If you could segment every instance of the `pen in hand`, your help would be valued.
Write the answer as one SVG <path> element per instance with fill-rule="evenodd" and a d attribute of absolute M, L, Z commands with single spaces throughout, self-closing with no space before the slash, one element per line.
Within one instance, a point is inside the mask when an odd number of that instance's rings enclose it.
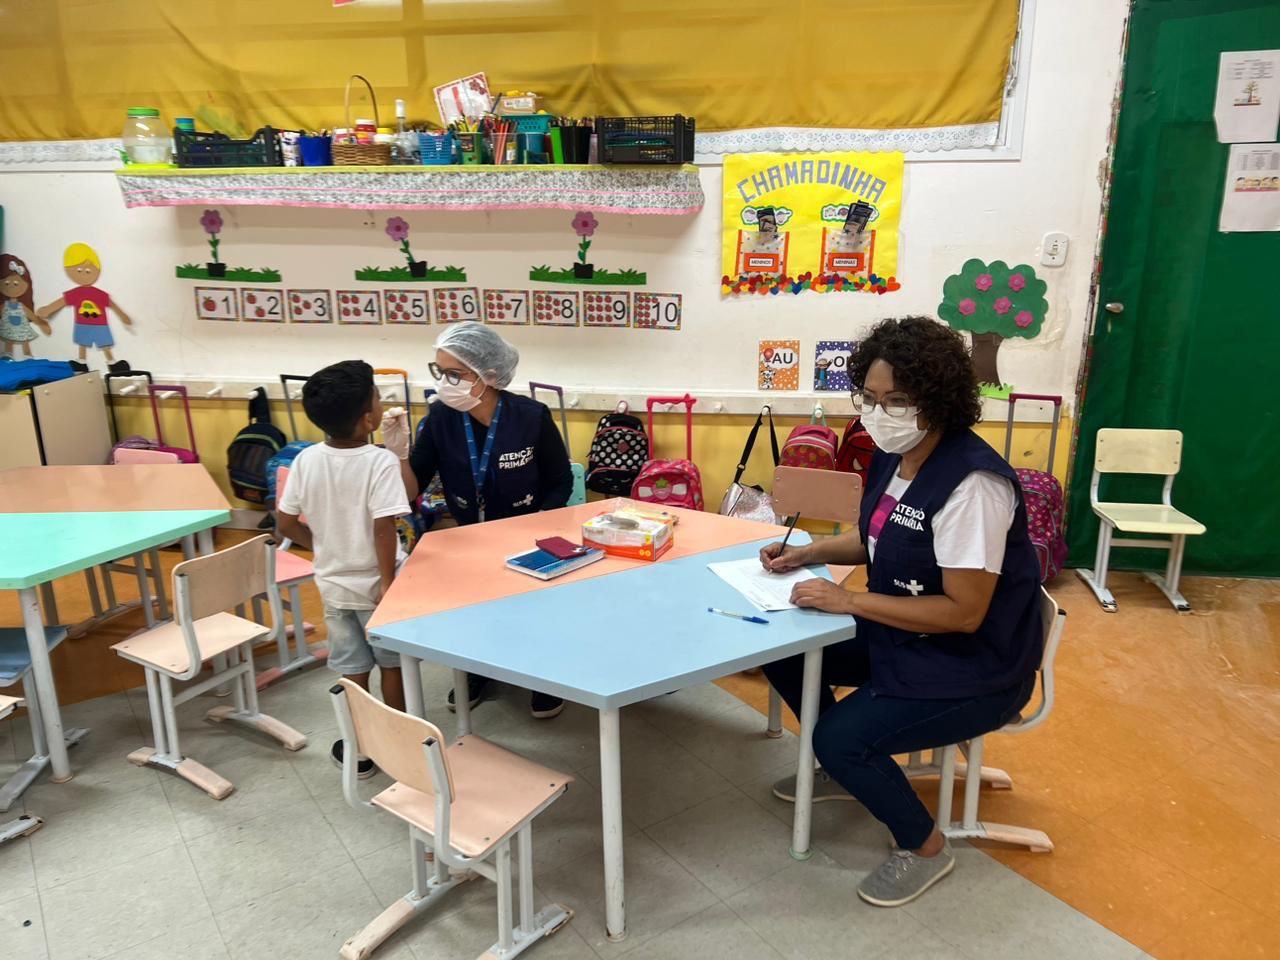
<path fill-rule="evenodd" d="M 799 520 L 800 515 L 798 513 L 789 519 L 786 533 L 783 540 L 778 555 L 779 559 L 785 551 L 790 536 Z M 771 560 L 768 570 L 770 572 L 774 572 Z"/>

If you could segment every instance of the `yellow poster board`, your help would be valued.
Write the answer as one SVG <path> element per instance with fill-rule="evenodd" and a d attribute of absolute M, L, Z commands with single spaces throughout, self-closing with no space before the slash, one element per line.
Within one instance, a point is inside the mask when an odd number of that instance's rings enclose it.
<path fill-rule="evenodd" d="M 902 197 L 903 159 L 902 153 L 843 153 L 728 155 L 724 162 L 722 262 L 722 294 L 726 296 L 846 292 L 888 293 L 901 288 L 897 278 L 898 236 Z"/>

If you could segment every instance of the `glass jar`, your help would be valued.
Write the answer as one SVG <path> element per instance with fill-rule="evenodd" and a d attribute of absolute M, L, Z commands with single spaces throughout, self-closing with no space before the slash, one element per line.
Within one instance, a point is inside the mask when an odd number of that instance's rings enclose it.
<path fill-rule="evenodd" d="M 156 108 L 130 107 L 127 112 L 127 119 L 122 131 L 123 146 L 131 162 L 137 164 L 167 164 L 171 161 L 172 141 L 170 132 L 164 129 L 160 121 L 160 113 Z"/>

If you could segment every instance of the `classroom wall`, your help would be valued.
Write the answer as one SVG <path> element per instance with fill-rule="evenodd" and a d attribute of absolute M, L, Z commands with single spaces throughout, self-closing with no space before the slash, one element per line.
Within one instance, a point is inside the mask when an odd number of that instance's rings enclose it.
<path fill-rule="evenodd" d="M 1043 233 L 1062 229 L 1073 241 L 1065 267 L 1036 269 L 1048 281 L 1050 312 L 1045 330 L 1036 341 L 1008 341 L 1001 349 L 1004 377 L 1023 391 L 1072 395 L 1079 365 L 1099 209 L 1098 167 L 1104 156 L 1125 6 L 1117 0 L 1085 0 L 1074 4 L 1040 4 L 1035 26 L 1024 156 L 1017 162 L 915 162 L 908 165 L 898 292 L 882 296 L 854 294 L 784 296 L 723 301 L 719 293 L 721 168 L 709 165 L 700 171 L 708 205 L 693 217 L 603 217 L 590 254 L 598 265 L 644 269 L 650 275 L 647 290 L 684 295 L 684 327 L 680 332 L 504 328 L 524 354 L 518 378 L 558 382 L 597 405 L 610 395 L 691 389 L 705 399 L 700 410 L 727 399 L 741 398 L 724 409 L 743 412 L 755 403 L 757 340 L 797 336 L 809 364 L 816 339 L 856 337 L 883 316 L 935 312 L 944 279 L 970 257 L 1035 263 Z M 0 171 L 9 247 L 32 267 L 37 304 L 55 299 L 65 286 L 60 253 L 71 240 L 93 243 L 105 259 L 101 285 L 135 317 L 135 327 L 117 330 L 118 355 L 161 376 L 234 386 L 274 379 L 281 372 L 305 373 L 336 359 L 360 355 L 377 365 L 406 366 L 421 384 L 437 328 L 266 325 L 195 320 L 192 282 L 173 277 L 176 264 L 208 260 L 199 208 L 125 210 L 111 171 L 35 165 Z M 223 207 L 222 257 L 229 263 L 280 268 L 286 288 L 360 288 L 352 275 L 357 266 L 399 263 L 395 245 L 382 230 L 387 215 L 354 211 Z M 571 260 L 576 243 L 566 212 L 407 214 L 415 256 L 466 266 L 470 283 L 479 287 L 538 288 L 526 278 L 531 265 Z M 36 341 L 41 355 L 70 356 L 70 317 L 56 317 L 54 337 Z M 805 390 L 789 410 L 800 412 Z"/>

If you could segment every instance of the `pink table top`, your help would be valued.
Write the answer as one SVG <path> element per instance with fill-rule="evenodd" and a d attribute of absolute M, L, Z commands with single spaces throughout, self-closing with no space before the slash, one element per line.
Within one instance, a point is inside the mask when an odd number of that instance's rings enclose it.
<path fill-rule="evenodd" d="M 230 507 L 225 497 L 204 467 L 199 464 L 162 464 L 122 465 L 43 466 L 16 468 L 0 472 L 0 513 L 126 512 L 180 510 L 209 510 L 228 511 Z"/>

